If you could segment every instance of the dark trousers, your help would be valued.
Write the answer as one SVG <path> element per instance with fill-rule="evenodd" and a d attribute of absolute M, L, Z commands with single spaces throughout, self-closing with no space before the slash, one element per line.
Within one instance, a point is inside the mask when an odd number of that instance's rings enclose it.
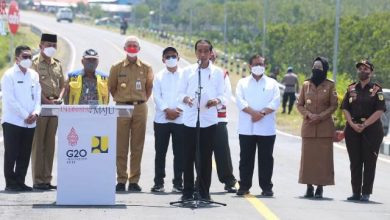
<path fill-rule="evenodd" d="M 217 168 L 217 172 L 219 180 L 223 183 L 230 186 L 235 186 L 236 180 L 233 174 L 233 169 L 229 144 L 227 126 L 227 122 L 218 122 L 216 129 L 216 134 L 214 140 L 213 150 Z"/>
<path fill-rule="evenodd" d="M 291 113 L 294 103 L 296 99 L 295 93 L 291 93 L 285 92 L 283 95 L 282 105 L 283 107 L 283 112 L 285 112 L 287 102 L 289 102 L 288 109 L 288 113 Z"/>
<path fill-rule="evenodd" d="M 382 126 L 379 120 L 373 124 L 365 129 L 362 133 L 358 133 L 353 130 L 349 125 L 346 126 L 345 133 L 345 137 L 346 145 L 350 161 L 351 178 L 352 190 L 354 194 L 372 194 L 373 185 L 375 176 L 377 157 L 379 151 L 380 145 L 383 139 L 383 131 Z"/>
<path fill-rule="evenodd" d="M 30 159 L 32 144 L 34 133 L 35 128 L 27 128 L 21 127 L 8 123 L 3 123 L 2 126 L 3 127 L 4 145 L 5 150 L 4 153 L 4 174 L 6 182 L 6 187 L 11 186 L 19 185 L 25 183 L 25 178 L 27 171 Z"/>
<path fill-rule="evenodd" d="M 211 184 L 212 164 L 212 146 L 214 141 L 214 137 L 216 132 L 216 125 L 214 125 L 204 128 L 200 128 L 200 147 L 199 145 L 200 158 L 198 158 L 199 164 L 196 165 L 197 177 L 198 182 L 199 186 L 199 193 L 202 198 L 207 198 L 209 195 L 209 189 Z M 185 126 L 185 141 L 186 141 L 184 153 L 185 153 L 184 172 L 184 185 L 183 196 L 191 196 L 194 192 L 194 165 L 196 158 L 196 128 L 189 127 Z"/>
<path fill-rule="evenodd" d="M 166 158 L 166 154 L 168 149 L 170 137 L 172 136 L 172 148 L 174 157 L 173 164 L 174 172 L 173 185 L 178 186 L 182 186 L 183 178 L 182 179 L 183 171 L 183 163 L 184 157 L 183 148 L 184 136 L 183 131 L 184 125 L 180 124 L 170 123 L 154 123 L 155 145 L 155 149 L 156 153 L 155 158 L 155 176 L 154 181 L 156 185 L 164 185 L 164 179 L 166 175 L 165 170 Z"/>
<path fill-rule="evenodd" d="M 239 165 L 240 177 L 240 188 L 248 191 L 251 187 L 255 161 L 256 148 L 258 148 L 258 176 L 260 188 L 264 191 L 271 190 L 273 186 L 271 179 L 272 178 L 274 161 L 273 156 L 273 151 L 276 135 L 268 136 L 247 135 L 239 135 L 240 147 L 240 161 Z"/>

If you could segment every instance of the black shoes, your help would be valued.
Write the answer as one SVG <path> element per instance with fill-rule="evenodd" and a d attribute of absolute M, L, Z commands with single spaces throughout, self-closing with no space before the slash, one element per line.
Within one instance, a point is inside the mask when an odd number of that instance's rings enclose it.
<path fill-rule="evenodd" d="M 272 197 L 274 194 L 275 193 L 271 190 L 265 190 L 260 194 L 263 196 L 268 197 Z"/>
<path fill-rule="evenodd" d="M 164 186 L 165 185 L 156 184 L 151 188 L 151 192 L 164 192 L 165 191 Z"/>
<path fill-rule="evenodd" d="M 194 199 L 192 193 L 191 195 L 187 195 L 185 194 L 181 196 L 181 201 L 186 201 L 193 200 Z"/>
<path fill-rule="evenodd" d="M 353 195 L 347 198 L 347 200 L 352 201 L 360 201 L 361 197 L 360 194 L 356 194 L 354 193 Z"/>
<path fill-rule="evenodd" d="M 237 191 L 236 187 L 233 185 L 231 185 L 225 184 L 224 190 L 228 192 L 229 193 L 236 193 Z"/>
<path fill-rule="evenodd" d="M 28 186 L 23 183 L 24 184 L 10 185 L 9 185 L 5 187 L 5 191 L 14 192 L 28 192 L 33 190 L 33 188 L 29 186 Z"/>
<path fill-rule="evenodd" d="M 306 194 L 303 196 L 306 198 L 310 198 L 314 197 L 314 187 L 310 184 L 308 184 L 307 187 Z"/>
<path fill-rule="evenodd" d="M 238 192 L 235 194 L 238 196 L 242 196 L 246 195 L 250 193 L 249 190 L 244 189 L 240 188 L 236 191 Z"/>
<path fill-rule="evenodd" d="M 141 192 L 142 190 L 142 188 L 136 183 L 130 183 L 129 182 L 128 191 L 133 192 Z"/>
<path fill-rule="evenodd" d="M 52 190 L 57 189 L 57 186 L 52 185 L 49 183 L 42 183 L 40 184 L 33 184 L 33 189 L 40 190 Z"/>
<path fill-rule="evenodd" d="M 126 191 L 126 187 L 124 183 L 117 183 L 116 188 L 116 192 L 122 192 Z"/>
<path fill-rule="evenodd" d="M 323 186 L 317 186 L 317 188 L 315 192 L 315 198 L 323 198 Z"/>
<path fill-rule="evenodd" d="M 31 191 L 34 189 L 32 187 L 28 186 L 23 183 L 24 184 L 21 184 L 19 185 L 20 191 L 26 191 L 24 192 Z"/>
<path fill-rule="evenodd" d="M 175 193 L 181 193 L 183 190 L 183 186 L 181 185 L 173 185 L 172 192 Z"/>
<path fill-rule="evenodd" d="M 362 194 L 361 199 L 360 197 L 360 201 L 365 202 L 369 202 L 370 196 L 369 194 Z"/>

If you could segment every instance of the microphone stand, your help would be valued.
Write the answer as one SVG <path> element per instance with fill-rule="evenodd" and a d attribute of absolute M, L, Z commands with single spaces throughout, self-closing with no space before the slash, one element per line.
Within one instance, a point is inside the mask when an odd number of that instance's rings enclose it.
<path fill-rule="evenodd" d="M 195 190 L 193 196 L 193 198 L 189 200 L 184 200 L 172 202 L 170 202 L 170 205 L 181 204 L 183 208 L 184 207 L 188 207 L 193 208 L 203 207 L 211 204 L 215 204 L 223 206 L 226 206 L 226 204 L 210 200 L 210 199 L 201 198 L 200 193 L 200 182 L 202 181 L 201 170 L 201 164 L 200 141 L 200 108 L 201 96 L 201 92 L 203 88 L 201 85 L 201 65 L 202 63 L 199 59 L 198 64 L 198 90 L 196 94 L 198 101 L 197 106 L 197 110 L 196 133 L 196 142 L 195 149 L 196 147 L 195 166 L 197 176 L 195 179 Z"/>

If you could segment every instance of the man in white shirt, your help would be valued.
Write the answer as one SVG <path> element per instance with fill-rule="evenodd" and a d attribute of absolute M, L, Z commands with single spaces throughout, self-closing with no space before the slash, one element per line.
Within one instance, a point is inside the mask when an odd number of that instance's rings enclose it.
<path fill-rule="evenodd" d="M 237 105 L 240 111 L 239 116 L 239 129 L 238 129 L 240 145 L 240 161 L 239 168 L 240 174 L 239 189 L 236 195 L 243 195 L 248 194 L 252 184 L 252 179 L 255 161 L 256 148 L 258 148 L 258 172 L 259 184 L 262 190 L 262 196 L 273 196 L 272 186 L 273 187 L 271 179 L 273 170 L 273 151 L 276 134 L 276 123 L 275 112 L 278 108 L 280 104 L 280 93 L 277 81 L 265 75 L 265 59 L 259 55 L 253 55 L 249 61 L 251 75 L 239 80 L 236 89 L 236 99 Z"/>
<path fill-rule="evenodd" d="M 31 152 L 32 142 L 37 119 L 41 109 L 41 90 L 38 73 L 31 69 L 32 61 L 32 56 L 31 49 L 27 46 L 16 46 L 15 53 L 15 64 L 5 72 L 1 80 L 1 86 L 3 95 L 2 100 L 2 110 L 3 112 L 1 121 L 3 130 L 4 144 L 4 173 L 6 184 L 5 191 L 32 191 L 32 187 L 25 185 L 25 178 L 29 163 Z"/>
<path fill-rule="evenodd" d="M 212 50 L 212 44 L 207 40 L 200 40 L 195 43 L 195 52 L 200 64 L 195 64 L 188 67 L 183 73 L 183 79 L 180 85 L 179 94 L 179 100 L 183 102 L 186 106 L 183 115 L 184 128 L 186 144 L 184 152 L 184 186 L 182 200 L 190 200 L 194 198 L 194 166 L 195 158 L 199 162 L 196 167 L 197 173 L 199 195 L 201 199 L 210 200 L 209 190 L 211 182 L 212 162 L 212 152 L 213 142 L 216 130 L 216 126 L 218 122 L 216 105 L 224 103 L 224 90 L 223 71 L 219 68 L 213 65 L 210 61 L 210 54 Z M 197 119 L 198 117 L 200 130 L 199 135 L 199 157 L 196 158 L 197 129 L 196 131 Z M 199 108 L 199 118 L 198 115 L 198 106 Z"/>
<path fill-rule="evenodd" d="M 237 181 L 233 174 L 233 168 L 230 151 L 227 124 L 228 123 L 227 110 L 226 106 L 228 101 L 231 100 L 231 83 L 229 77 L 228 71 L 224 69 L 224 85 L 225 105 L 221 104 L 217 106 L 217 110 L 218 122 L 215 136 L 214 141 L 213 149 L 217 172 L 219 181 L 225 184 L 224 189 L 229 193 L 236 193 L 237 189 L 236 189 L 235 185 Z M 215 51 L 212 51 L 211 56 L 211 61 L 215 62 L 217 55 Z"/>
<path fill-rule="evenodd" d="M 172 47 L 168 47 L 163 50 L 162 60 L 167 67 L 163 69 L 155 76 L 153 83 L 153 96 L 155 104 L 155 108 L 156 112 L 154 122 L 155 148 L 156 153 L 155 158 L 155 170 L 154 185 L 151 189 L 152 192 L 164 192 L 165 165 L 166 155 L 171 135 L 172 137 L 172 148 L 174 156 L 174 166 L 173 192 L 182 192 L 183 188 L 183 156 L 183 141 L 184 143 L 182 112 L 180 108 L 181 103 L 177 98 L 179 94 L 179 85 L 182 75 L 182 71 L 178 66 L 179 56 L 177 50 Z"/>

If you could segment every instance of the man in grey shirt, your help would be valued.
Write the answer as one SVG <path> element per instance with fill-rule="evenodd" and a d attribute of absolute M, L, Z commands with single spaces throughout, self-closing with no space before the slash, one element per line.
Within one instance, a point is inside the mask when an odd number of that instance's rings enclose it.
<path fill-rule="evenodd" d="M 288 110 L 288 114 L 290 114 L 294 104 L 295 100 L 296 100 L 295 93 L 296 91 L 298 94 L 299 89 L 299 85 L 298 81 L 297 76 L 293 71 L 293 69 L 292 67 L 288 67 L 287 72 L 282 81 L 282 84 L 285 85 L 285 89 L 284 91 L 282 104 L 283 108 L 282 114 L 286 112 L 286 107 L 287 101 L 289 101 Z"/>

